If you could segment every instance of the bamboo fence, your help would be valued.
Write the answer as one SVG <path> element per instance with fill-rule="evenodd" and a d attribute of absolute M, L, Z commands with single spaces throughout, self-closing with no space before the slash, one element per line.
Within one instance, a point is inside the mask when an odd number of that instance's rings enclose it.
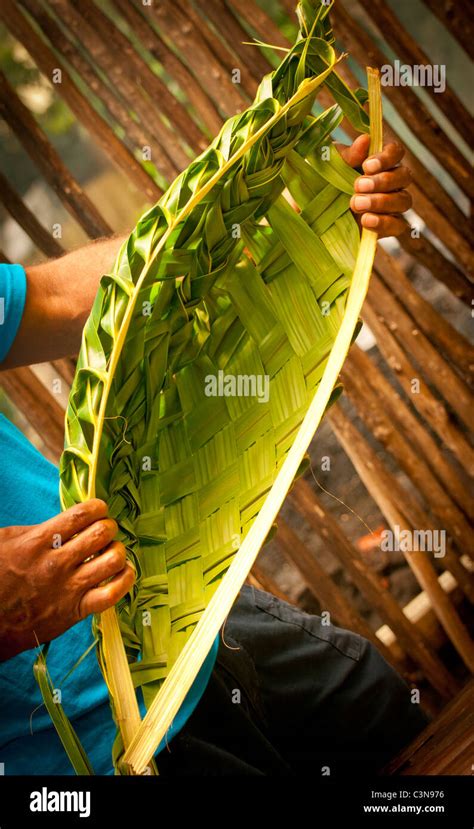
<path fill-rule="evenodd" d="M 415 174 L 412 191 L 415 212 L 425 225 L 421 234 L 406 232 L 400 239 L 402 256 L 396 258 L 380 245 L 363 316 L 377 343 L 368 353 L 353 346 L 341 376 L 353 415 L 339 402 L 328 415 L 332 430 L 385 519 L 387 528 L 446 530 L 448 545 L 440 566 L 429 553 L 413 550 L 405 554 L 421 592 L 406 608 L 399 605 L 369 559 L 349 537 L 317 493 L 310 477 L 297 480 L 287 499 L 298 521 L 279 520 L 275 544 L 321 607 L 338 623 L 370 639 L 410 683 L 426 687 L 425 707 L 437 712 L 461 690 L 474 670 L 474 645 L 468 629 L 468 603 L 474 600 L 472 564 L 474 541 L 469 516 L 471 503 L 467 481 L 474 470 L 474 452 L 468 436 L 473 420 L 472 390 L 473 350 L 465 338 L 421 295 L 403 268 L 419 263 L 459 301 L 471 307 L 473 297 L 470 216 L 464 206 L 472 196 L 474 183 L 467 159 L 444 128 L 443 114 L 466 141 L 474 134 L 473 120 L 450 85 L 442 95 L 431 95 L 439 108 L 434 113 L 411 87 L 386 86 L 383 91 L 393 110 L 452 180 L 467 201 L 455 200 L 422 158 L 408 148 L 406 162 Z M 0 19 L 49 81 L 60 68 L 62 81 L 54 87 L 91 138 L 140 193 L 144 204 L 157 200 L 166 185 L 207 145 L 225 118 L 248 105 L 263 74 L 270 70 L 270 50 L 244 44 L 254 37 L 283 49 L 290 44 L 277 23 L 253 0 L 165 0 L 148 5 L 137 0 L 1 0 Z M 60 156 L 4 74 L 0 72 L 0 112 L 45 181 L 91 240 L 114 232 Z M 331 18 L 338 45 L 349 53 L 359 67 L 386 65 L 388 47 L 406 64 L 427 64 L 430 59 L 384 0 L 359 0 L 358 4 L 336 3 Z M 64 411 L 51 386 L 28 367 L 0 373 L 0 383 L 8 397 L 43 440 L 50 458 L 57 461 L 62 448 Z M 51 258 L 62 254 L 63 246 L 27 206 L 7 176 L 0 172 L 0 198 L 7 212 L 28 235 L 38 253 Z M 383 624 L 377 632 L 370 626 L 301 538 L 303 526 L 317 534 L 331 551 L 356 590 L 376 609 Z M 425 0 L 427 15 L 430 8 L 463 49 L 472 54 L 467 1 L 453 4 Z M 285 592 L 266 567 L 264 549 L 250 576 L 251 582 L 285 598 Z M 74 357 L 53 362 L 54 374 L 68 385 L 74 373 Z M 274 0 L 275 12 L 294 18 L 294 0 Z M 146 146 L 160 175 L 153 177 L 142 161 Z M 359 85 L 347 61 L 339 69 L 351 87 Z M 392 119 L 385 124 L 385 140 L 399 138 Z M 326 92 L 320 93 L 320 104 L 333 103 Z M 349 123 L 342 123 L 349 139 L 355 136 Z M 235 68 L 240 70 L 239 84 L 232 81 Z"/>

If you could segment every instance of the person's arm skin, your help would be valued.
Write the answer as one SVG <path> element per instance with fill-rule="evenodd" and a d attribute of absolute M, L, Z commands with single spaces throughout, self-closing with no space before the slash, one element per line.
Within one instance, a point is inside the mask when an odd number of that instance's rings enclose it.
<path fill-rule="evenodd" d="M 0 370 L 57 359 L 77 353 L 80 346 L 82 330 L 89 314 L 96 294 L 101 276 L 111 270 L 121 245 L 127 237 L 121 236 L 92 242 L 59 258 L 25 268 L 27 279 L 26 303 L 21 323 L 14 342 L 7 357 L 0 365 Z"/>

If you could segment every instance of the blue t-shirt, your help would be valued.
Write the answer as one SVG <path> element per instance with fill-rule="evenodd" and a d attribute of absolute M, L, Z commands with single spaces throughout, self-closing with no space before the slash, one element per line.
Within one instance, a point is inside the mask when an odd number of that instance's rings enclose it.
<path fill-rule="evenodd" d="M 37 654 L 36 650 L 28 650 L 0 664 L 0 759 L 5 774 L 74 774 L 71 765 L 42 701 L 40 691 L 33 674 L 33 665 Z M 96 774 L 113 774 L 111 751 L 116 729 L 112 717 L 106 687 L 93 649 L 64 682 L 63 678 L 92 643 L 91 618 L 77 624 L 52 642 L 47 659 L 48 669 L 55 688 L 61 689 L 61 701 L 90 759 Z M 60 512 L 57 468 L 43 457 L 15 426 L 0 413 L 0 527 L 30 525 L 43 522 Z M 12 345 L 22 317 L 26 294 L 26 275 L 21 265 L 0 265 L 0 362 L 4 359 Z M 218 643 L 217 638 L 168 733 L 168 742 L 183 726 L 202 696 L 215 663 Z"/>

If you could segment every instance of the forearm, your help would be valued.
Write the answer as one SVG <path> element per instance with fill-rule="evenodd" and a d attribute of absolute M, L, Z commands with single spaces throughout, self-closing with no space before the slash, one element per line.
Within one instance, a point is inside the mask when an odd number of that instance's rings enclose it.
<path fill-rule="evenodd" d="M 126 237 L 122 236 L 93 242 L 60 258 L 26 268 L 27 282 L 26 302 L 21 324 L 12 347 L 0 369 L 4 369 L 46 361 L 77 353 L 80 345 L 82 330 L 93 303 L 101 276 L 112 268 L 119 249 Z"/>

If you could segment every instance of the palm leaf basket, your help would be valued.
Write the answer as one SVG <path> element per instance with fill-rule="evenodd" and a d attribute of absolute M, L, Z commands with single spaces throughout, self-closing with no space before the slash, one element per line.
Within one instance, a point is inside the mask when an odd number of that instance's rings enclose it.
<path fill-rule="evenodd" d="M 344 115 L 361 131 L 369 131 L 364 90 L 353 95 L 334 71 L 337 62 L 326 7 L 317 0 L 304 0 L 298 7 L 301 34 L 276 71 L 263 79 L 252 107 L 228 120 L 211 146 L 180 175 L 159 202 L 144 214 L 120 251 L 112 271 L 103 276 L 85 331 L 67 412 L 65 447 L 60 466 L 62 508 L 96 496 L 107 501 L 138 577 L 132 593 L 95 621 L 99 659 L 110 693 L 118 734 L 113 753 L 118 773 L 144 774 L 168 729 L 228 613 L 271 527 L 328 403 L 356 327 L 371 270 L 377 236 L 368 230 L 360 233 L 348 206 L 356 173 L 343 162 L 329 140 Z M 59 733 L 78 773 L 91 770 L 62 711 L 54 717 Z M 369 72 L 369 98 L 373 152 L 381 146 L 380 94 L 376 74 Z M 333 94 L 335 105 L 315 118 L 311 113 L 316 91 L 323 83 Z M 43 661 L 37 673 L 46 699 L 49 691 Z M 136 692 L 141 693 L 148 712 L 141 723 Z"/>

